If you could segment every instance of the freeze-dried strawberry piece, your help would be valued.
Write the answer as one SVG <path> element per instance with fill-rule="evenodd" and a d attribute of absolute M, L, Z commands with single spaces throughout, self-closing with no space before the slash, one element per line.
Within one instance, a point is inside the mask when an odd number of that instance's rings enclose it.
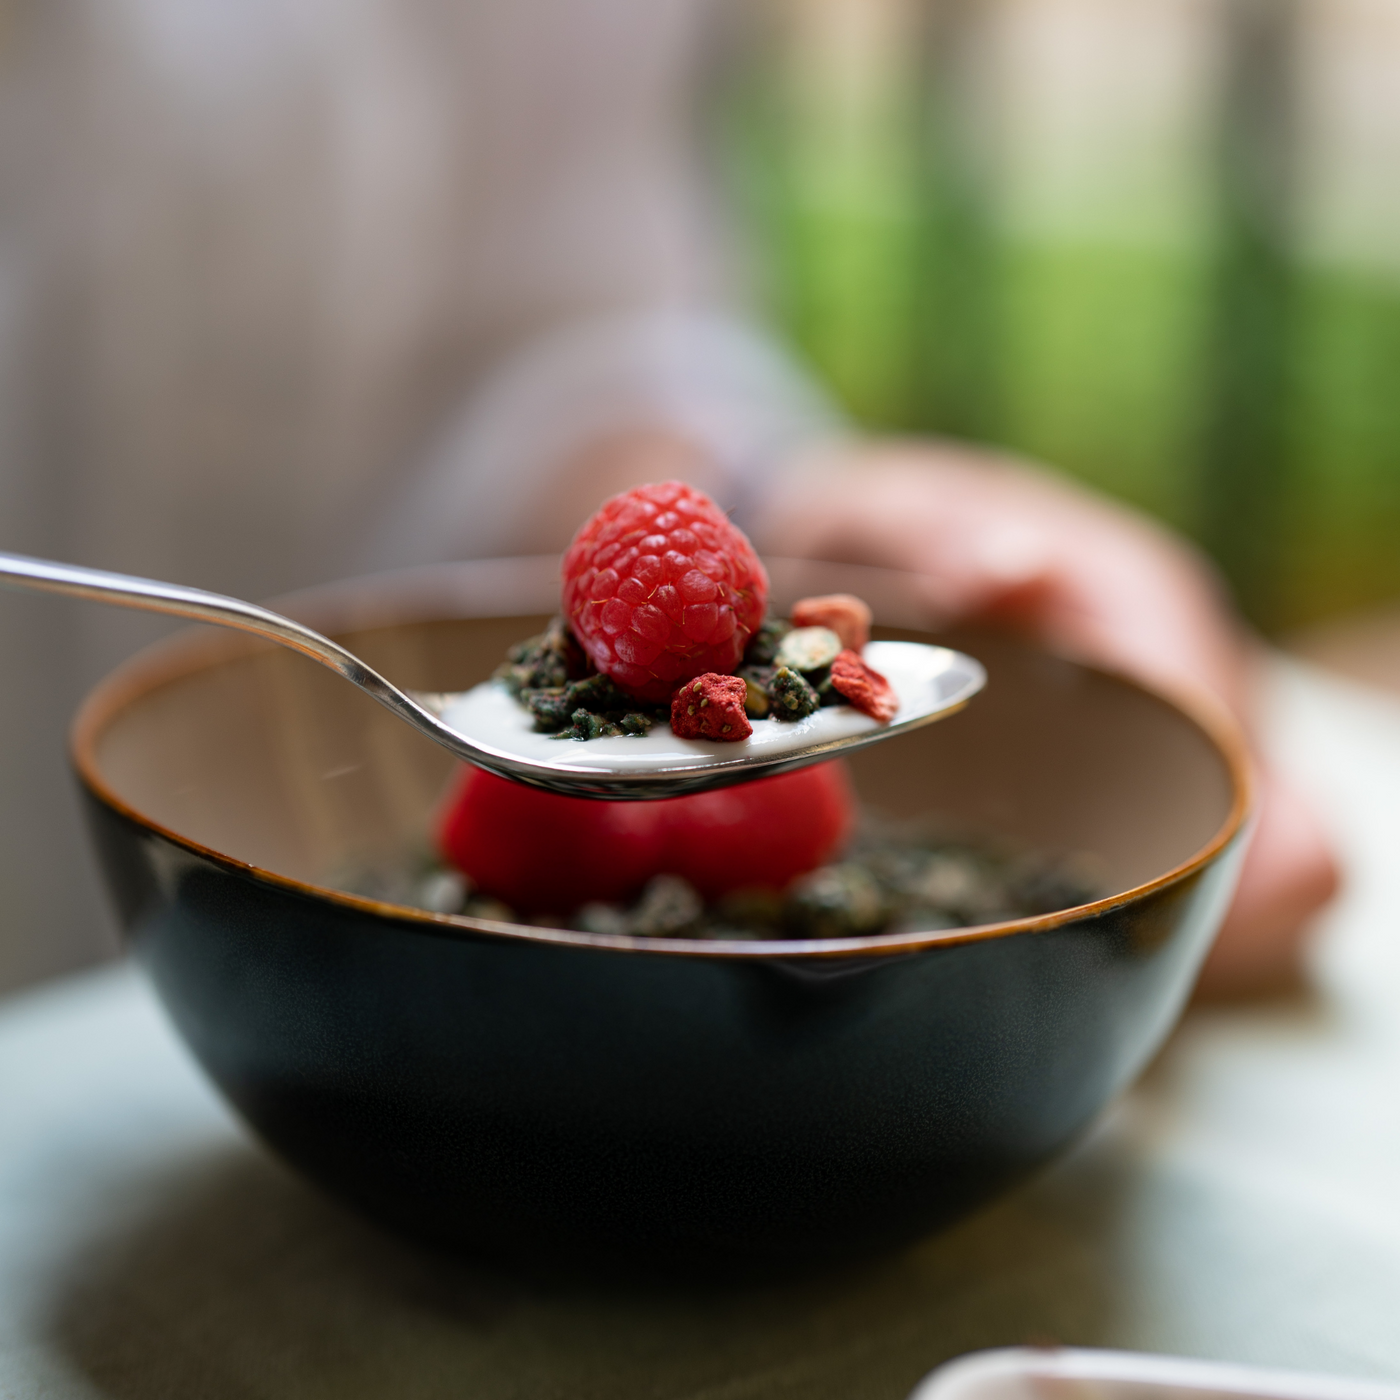
<path fill-rule="evenodd" d="M 767 574 L 748 540 L 709 498 L 683 483 L 674 481 L 637 487 L 606 502 L 579 531 L 563 560 L 563 608 L 573 632 L 597 668 L 635 698 L 666 702 L 679 685 L 707 672 L 732 673 L 765 613 L 768 590 Z"/>
<path fill-rule="evenodd" d="M 870 607 L 857 597 L 847 594 L 835 594 L 802 599 L 794 605 L 791 615 L 793 628 L 823 627 L 835 632 L 840 639 L 843 647 L 859 653 L 869 640 L 872 617 Z"/>
<path fill-rule="evenodd" d="M 883 722 L 891 720 L 900 708 L 898 698 L 887 679 L 868 665 L 853 650 L 841 651 L 832 663 L 830 671 L 831 685 L 854 707 Z"/>
<path fill-rule="evenodd" d="M 701 738 L 723 741 L 737 741 L 751 736 L 752 727 L 745 711 L 747 691 L 746 681 L 737 676 L 708 673 L 687 682 L 672 699 L 671 726 L 676 735 L 683 738 Z"/>

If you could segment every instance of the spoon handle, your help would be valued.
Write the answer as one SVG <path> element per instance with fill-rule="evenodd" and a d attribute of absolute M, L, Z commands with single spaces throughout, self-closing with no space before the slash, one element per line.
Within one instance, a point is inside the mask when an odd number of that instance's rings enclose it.
<path fill-rule="evenodd" d="M 422 706 L 338 644 L 294 620 L 248 602 L 194 588 L 25 556 L 0 552 L 0 585 L 59 594 L 136 609 L 169 614 L 247 632 L 302 653 L 341 675 L 393 712 L 441 741 L 438 724 Z"/>

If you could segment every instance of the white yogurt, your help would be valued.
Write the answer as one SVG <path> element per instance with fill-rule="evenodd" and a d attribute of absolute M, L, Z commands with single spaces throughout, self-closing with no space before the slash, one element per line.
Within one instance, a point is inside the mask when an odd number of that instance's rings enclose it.
<path fill-rule="evenodd" d="M 961 703 L 980 686 L 984 675 L 975 661 L 945 648 L 895 641 L 868 643 L 863 658 L 890 682 L 901 705 L 888 727 L 848 705 L 823 708 L 799 722 L 788 722 L 770 718 L 753 722 L 753 735 L 738 742 L 723 742 L 678 738 L 663 720 L 643 736 L 616 736 L 585 741 L 563 740 L 534 731 L 531 714 L 498 682 L 487 682 L 461 695 L 443 711 L 442 721 L 473 741 L 503 754 L 535 764 L 639 774 L 728 763 L 745 756 L 768 758 L 869 733 L 882 728 L 898 729 Z"/>

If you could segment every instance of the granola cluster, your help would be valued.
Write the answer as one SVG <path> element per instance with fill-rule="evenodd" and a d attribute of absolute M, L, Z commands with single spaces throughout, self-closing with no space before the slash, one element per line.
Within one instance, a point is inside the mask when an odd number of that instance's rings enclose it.
<path fill-rule="evenodd" d="M 612 679 L 594 670 L 562 617 L 554 618 L 545 632 L 512 646 L 494 676 L 532 714 L 536 731 L 554 734 L 557 738 L 582 740 L 626 734 L 643 735 L 669 712 L 666 706 L 640 701 L 622 691 Z"/>
<path fill-rule="evenodd" d="M 342 888 L 446 913 L 614 935 L 748 940 L 849 938 L 891 933 L 946 930 L 1038 915 L 1089 903 L 1105 894 L 1108 885 L 1098 861 L 1083 854 L 1048 855 L 985 840 L 951 839 L 918 823 L 892 824 L 867 815 L 857 836 L 840 858 L 817 866 L 780 889 L 745 886 L 705 899 L 692 878 L 669 872 L 651 876 L 632 900 L 586 899 L 569 914 L 527 915 L 500 900 L 480 893 L 466 875 L 431 863 L 390 883 L 365 871 L 343 872 L 335 882 Z"/>
<path fill-rule="evenodd" d="M 562 616 L 554 618 L 545 632 L 513 646 L 495 676 L 533 716 L 536 730 L 563 739 L 583 740 L 620 735 L 640 735 L 667 719 L 678 736 L 731 742 L 750 736 L 752 720 L 800 721 L 824 706 L 850 704 L 883 721 L 893 717 L 898 705 L 889 683 L 862 660 L 859 653 L 869 639 L 870 613 L 865 604 L 847 594 L 802 600 L 793 609 L 793 619 L 766 618 L 752 635 L 734 674 L 707 672 L 680 686 L 668 704 L 640 700 L 593 667 Z M 799 626 L 797 620 L 825 618 Z"/>

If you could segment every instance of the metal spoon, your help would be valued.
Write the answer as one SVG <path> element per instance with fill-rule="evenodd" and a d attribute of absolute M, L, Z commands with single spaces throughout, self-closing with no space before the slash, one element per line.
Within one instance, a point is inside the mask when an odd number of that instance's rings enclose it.
<path fill-rule="evenodd" d="M 677 739 L 663 723 L 648 734 L 572 742 L 533 732 L 531 717 L 500 686 L 490 682 L 458 694 L 401 690 L 337 643 L 299 623 L 254 604 L 198 589 L 0 552 L 0 584 L 175 615 L 248 632 L 301 653 L 338 673 L 401 719 L 463 759 L 500 776 L 561 794 L 618 800 L 670 797 L 791 771 L 938 720 L 959 711 L 985 684 L 985 670 L 974 659 L 948 649 L 901 642 L 874 642 L 867 650 L 867 658 L 892 681 L 901 703 L 896 717 L 884 725 L 846 706 L 828 707 L 800 722 L 755 721 L 753 737 L 733 744 Z"/>

